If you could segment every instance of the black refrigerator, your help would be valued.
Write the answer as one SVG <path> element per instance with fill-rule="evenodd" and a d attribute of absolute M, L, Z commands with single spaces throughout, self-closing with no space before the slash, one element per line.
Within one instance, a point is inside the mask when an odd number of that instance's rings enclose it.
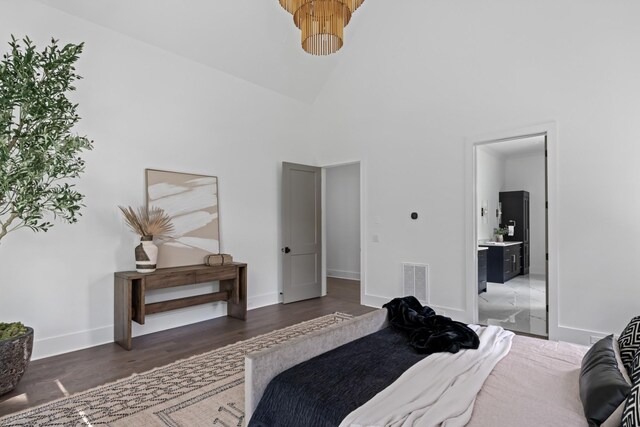
<path fill-rule="evenodd" d="M 512 236 L 507 235 L 503 236 L 505 241 L 522 241 L 522 245 L 520 265 L 521 265 L 521 274 L 525 275 L 529 274 L 530 256 L 530 239 L 529 192 L 525 191 L 510 191 L 499 193 L 499 199 L 502 213 L 501 220 L 501 227 L 507 228 L 509 226 L 514 226 L 514 232 Z"/>

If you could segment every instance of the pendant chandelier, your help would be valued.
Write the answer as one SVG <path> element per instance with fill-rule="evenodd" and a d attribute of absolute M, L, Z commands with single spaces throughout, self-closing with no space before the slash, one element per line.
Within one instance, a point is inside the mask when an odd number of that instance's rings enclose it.
<path fill-rule="evenodd" d="M 294 23 L 301 31 L 301 40 L 302 48 L 307 52 L 314 55 L 327 55 L 338 51 L 344 45 L 344 28 L 349 22 L 353 13 L 365 0 L 279 0 L 282 7 L 293 15 Z"/>

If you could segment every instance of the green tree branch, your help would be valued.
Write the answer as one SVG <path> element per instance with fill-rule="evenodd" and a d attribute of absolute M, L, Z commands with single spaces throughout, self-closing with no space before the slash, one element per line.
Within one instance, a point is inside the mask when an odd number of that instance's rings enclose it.
<path fill-rule="evenodd" d="M 0 239 L 5 236 L 9 232 L 9 228 L 12 223 L 18 216 L 16 213 L 12 213 L 7 219 L 4 223 L 0 223 L 2 225 L 0 229 Z"/>
<path fill-rule="evenodd" d="M 52 216 L 70 223 L 77 221 L 82 205 L 83 195 L 76 191 L 71 181 L 79 176 L 84 170 L 84 162 L 80 156 L 81 152 L 92 149 L 92 141 L 71 131 L 80 118 L 77 113 L 77 104 L 72 103 L 66 96 L 75 89 L 73 83 L 81 78 L 75 71 L 74 66 L 82 51 L 83 44 L 68 44 L 61 47 L 55 39 L 42 51 L 37 51 L 35 46 L 27 36 L 20 42 L 11 36 L 9 53 L 4 54 L 0 63 L 0 240 L 7 234 L 20 228 L 27 227 L 35 231 L 47 231 L 52 225 L 45 217 Z"/>

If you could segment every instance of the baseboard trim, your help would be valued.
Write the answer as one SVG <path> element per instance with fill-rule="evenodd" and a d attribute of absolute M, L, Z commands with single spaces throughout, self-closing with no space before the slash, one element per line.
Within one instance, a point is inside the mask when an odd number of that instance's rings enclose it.
<path fill-rule="evenodd" d="M 327 269 L 327 274 L 326 272 L 327 277 L 337 278 L 339 279 L 356 280 L 360 280 L 361 276 L 359 272 L 348 271 L 338 270 Z"/>
<path fill-rule="evenodd" d="M 94 329 L 35 340 L 32 361 L 88 348 L 113 342 L 113 324 Z M 563 341 L 590 346 L 592 337 L 601 338 L 616 332 L 596 331 L 564 326 L 557 326 L 552 340 Z M 278 304 L 278 293 L 269 293 L 248 298 L 248 309 L 250 310 L 270 305 Z M 438 314 L 450 317 L 456 320 L 465 321 L 467 314 L 464 310 L 449 307 L 429 304 Z M 380 308 L 393 298 L 364 294 L 362 304 L 371 307 Z M 215 315 L 193 323 L 214 319 L 226 315 L 217 313 Z M 184 326 L 184 324 L 176 324 L 162 330 Z M 158 332 L 154 330 L 147 333 Z"/>
<path fill-rule="evenodd" d="M 276 291 L 272 293 L 270 293 L 254 296 L 249 298 L 247 303 L 248 305 L 248 310 L 252 310 L 258 308 L 266 306 L 278 304 L 279 302 L 279 295 Z"/>
<path fill-rule="evenodd" d="M 579 328 L 563 326 L 559 326 L 556 328 L 552 328 L 550 340 L 559 341 L 563 341 L 588 346 L 592 345 L 591 338 L 599 339 L 612 334 L 616 336 L 620 332 L 612 332 L 588 330 Z M 469 323 L 469 316 L 466 310 L 432 304 L 427 304 L 436 311 L 437 314 L 446 316 L 458 321 Z M 362 304 L 367 306 L 379 308 L 393 298 L 367 294 L 363 294 Z"/>
<path fill-rule="evenodd" d="M 110 325 L 89 330 L 34 340 L 32 360 L 36 360 L 57 355 L 71 352 L 91 347 L 108 343 L 113 341 L 113 325 Z M 37 337 L 37 331 L 35 333 Z"/>
<path fill-rule="evenodd" d="M 435 310 L 437 314 L 445 316 L 450 317 L 455 320 L 463 321 L 468 317 L 465 310 L 443 306 L 436 305 L 432 304 L 426 304 L 430 307 Z M 392 299 L 394 298 L 389 297 L 385 297 L 374 295 L 369 294 L 365 294 L 361 303 L 362 305 L 379 308 L 381 307 Z"/>
<path fill-rule="evenodd" d="M 380 308 L 385 304 L 391 300 L 393 298 L 384 297 L 368 294 L 364 294 L 361 303 L 363 305 L 371 307 Z"/>
<path fill-rule="evenodd" d="M 36 360 L 88 348 L 113 342 L 113 325 L 109 325 L 98 328 L 34 340 L 34 346 L 32 360 Z M 204 318 L 199 318 L 193 322 L 186 323 L 171 321 L 167 324 L 157 325 L 161 328 L 152 327 L 147 327 L 144 332 L 138 331 L 133 335 L 135 337 L 170 329 L 217 318 L 226 315 L 226 310 L 222 304 L 214 303 L 220 305 L 215 307 L 213 315 L 208 314 L 204 314 Z M 249 310 L 271 305 L 278 304 L 278 293 L 269 293 L 250 297 L 247 302 Z M 208 309 L 207 305 L 203 305 L 191 309 L 196 310 L 204 308 Z M 202 316 L 202 313 L 195 313 L 195 311 L 190 316 Z"/>
<path fill-rule="evenodd" d="M 617 332 L 610 332 L 596 331 L 577 328 L 562 326 L 558 326 L 554 335 L 553 340 L 558 341 L 562 341 L 589 346 L 592 346 L 591 337 L 598 339 L 600 339 L 612 334 L 617 336 Z"/>

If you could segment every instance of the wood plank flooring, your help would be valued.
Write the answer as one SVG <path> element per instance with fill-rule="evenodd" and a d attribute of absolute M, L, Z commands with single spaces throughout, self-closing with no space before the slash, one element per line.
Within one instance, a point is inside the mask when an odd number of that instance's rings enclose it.
<path fill-rule="evenodd" d="M 360 295 L 359 282 L 339 279 L 328 279 L 327 296 L 285 305 L 279 304 L 248 311 L 247 321 L 225 317 L 134 338 L 133 348 L 130 352 L 113 343 L 38 360 L 31 363 L 23 379 L 15 390 L 0 397 L 0 416 L 6 415 L 63 397 L 65 393 L 72 394 L 139 373 L 230 344 L 334 312 L 340 312 L 356 315 L 364 314 L 375 309 L 359 305 Z"/>

